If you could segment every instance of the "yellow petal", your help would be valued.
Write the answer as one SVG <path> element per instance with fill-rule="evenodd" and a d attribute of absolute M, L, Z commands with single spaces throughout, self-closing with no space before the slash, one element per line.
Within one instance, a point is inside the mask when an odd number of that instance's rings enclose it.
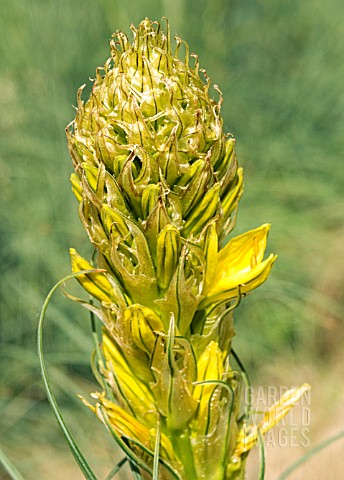
<path fill-rule="evenodd" d="M 267 237 L 270 225 L 266 224 L 258 228 L 245 233 L 232 239 L 219 253 L 217 259 L 217 272 L 210 288 L 205 292 L 206 296 L 202 303 L 202 307 L 208 304 L 228 300 L 237 296 L 238 286 L 241 286 L 241 293 L 247 293 L 262 284 L 268 276 L 273 263 L 277 257 L 272 254 L 264 261 L 262 261 L 266 246 Z"/>
<path fill-rule="evenodd" d="M 267 277 L 271 267 L 276 258 L 273 254 L 271 254 L 266 260 L 255 267 L 248 271 L 238 271 L 234 273 L 230 276 L 221 280 L 209 293 L 209 295 L 222 292 L 229 291 L 236 291 L 237 285 L 243 285 L 242 294 L 255 288 L 265 281 Z"/>
<path fill-rule="evenodd" d="M 135 414 L 138 419 L 144 419 L 147 424 L 152 425 L 156 425 L 157 414 L 154 399 L 150 391 L 143 382 L 138 379 L 132 372 L 124 357 L 112 340 L 104 333 L 102 348 L 106 361 L 107 371 L 104 372 L 109 383 L 115 392 L 117 391 L 121 398 Z"/>
<path fill-rule="evenodd" d="M 83 274 L 76 277 L 78 281 L 86 291 L 100 301 L 109 302 L 113 301 L 111 294 L 113 290 L 111 284 L 104 273 L 94 271 L 96 272 L 94 273 Z M 73 272 L 76 273 L 83 270 L 93 270 L 94 268 L 91 264 L 77 253 L 75 249 L 71 248 L 70 253 L 72 269 Z"/>
<path fill-rule="evenodd" d="M 148 447 L 149 437 L 149 429 L 119 406 L 108 400 L 104 396 L 98 395 L 96 396 L 105 410 L 110 422 L 120 436 L 124 436 L 128 438 L 136 439 L 141 442 L 144 446 Z M 99 410 L 99 405 L 96 411 L 100 419 L 103 421 L 102 415 Z"/>
<path fill-rule="evenodd" d="M 266 247 L 267 237 L 270 228 L 270 224 L 265 224 L 258 228 L 250 231 L 249 231 L 230 240 L 228 244 L 218 253 L 218 272 L 214 281 L 212 291 L 216 291 L 219 287 L 217 285 L 221 280 L 238 273 L 239 271 L 243 273 L 248 272 L 255 267 L 262 261 Z"/>
<path fill-rule="evenodd" d="M 302 396 L 310 389 L 310 385 L 304 383 L 301 387 L 288 390 L 277 402 L 273 404 L 265 414 L 263 420 L 257 425 L 244 428 L 240 431 L 234 455 L 237 457 L 250 450 L 258 441 L 258 431 L 259 429 L 263 435 L 272 428 L 284 418 L 288 413 L 299 401 Z"/>
<path fill-rule="evenodd" d="M 223 372 L 222 353 L 216 342 L 212 341 L 208 345 L 200 357 L 197 363 L 197 382 L 200 382 L 210 380 L 220 380 Z M 196 385 L 193 392 L 193 397 L 194 399 L 208 404 L 209 399 L 214 388 L 214 385 Z"/>
<path fill-rule="evenodd" d="M 98 394 L 92 394 L 100 402 L 94 407 L 83 400 L 86 405 L 92 408 L 96 413 L 100 420 L 105 423 L 100 407 L 102 406 L 112 426 L 119 436 L 138 441 L 147 448 L 153 450 L 153 446 L 155 442 L 152 442 L 152 436 L 155 437 L 157 431 L 148 428 L 142 423 L 136 419 L 130 414 L 120 407 L 112 402 L 106 399 L 104 395 Z M 174 462 L 179 462 L 173 449 L 172 443 L 164 433 L 161 433 L 160 442 L 160 449 L 159 453 L 161 458 Z"/>
<path fill-rule="evenodd" d="M 207 434 L 207 429 L 210 423 L 209 419 L 210 415 L 209 408 L 217 409 L 216 400 L 220 399 L 220 389 L 218 395 L 218 399 L 212 398 L 217 385 L 213 383 L 208 384 L 195 385 L 193 392 L 193 398 L 199 402 L 197 413 L 193 423 L 193 427 L 194 435 Z M 212 341 L 208 345 L 200 357 L 197 363 L 197 382 L 216 381 L 221 380 L 224 369 L 223 368 L 222 353 L 216 342 Z"/>

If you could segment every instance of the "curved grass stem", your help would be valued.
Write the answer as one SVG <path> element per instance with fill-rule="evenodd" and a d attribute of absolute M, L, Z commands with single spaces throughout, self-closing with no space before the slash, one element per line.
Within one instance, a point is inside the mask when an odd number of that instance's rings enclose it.
<path fill-rule="evenodd" d="M 81 452 L 64 420 L 59 408 L 55 397 L 51 389 L 47 374 L 43 351 L 43 327 L 47 309 L 53 295 L 60 286 L 65 282 L 80 275 L 95 272 L 95 270 L 85 270 L 68 275 L 62 279 L 51 289 L 46 298 L 42 307 L 39 318 L 38 326 L 37 341 L 39 361 L 43 382 L 47 395 L 47 397 L 59 426 L 72 453 L 80 469 L 87 480 L 97 480 L 97 478 L 88 464 Z"/>

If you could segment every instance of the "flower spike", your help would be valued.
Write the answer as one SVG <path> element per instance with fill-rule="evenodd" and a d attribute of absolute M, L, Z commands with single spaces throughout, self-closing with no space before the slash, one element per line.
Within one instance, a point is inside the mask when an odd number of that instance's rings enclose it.
<path fill-rule="evenodd" d="M 101 342 L 93 361 L 94 373 L 105 391 L 93 394 L 94 406 L 84 400 L 104 425 L 143 478 L 167 480 L 236 480 L 243 479 L 247 452 L 257 441 L 259 431 L 264 433 L 283 417 L 306 390 L 305 386 L 284 396 L 259 426 L 244 431 L 241 417 L 243 374 L 232 368 L 231 343 L 234 335 L 233 312 L 245 295 L 266 281 L 276 257 L 272 254 L 264 259 L 269 228 L 267 224 L 231 239 L 222 247 L 235 225 L 236 214 L 243 189 L 243 170 L 238 166 L 234 139 L 224 133 L 221 113 L 222 95 L 218 87 L 213 88 L 205 71 L 200 69 L 198 57 L 190 53 L 187 44 L 177 37 L 173 55 L 168 21 L 165 32 L 159 23 L 145 19 L 137 27 L 131 26 L 133 41 L 118 31 L 110 42 L 111 56 L 102 69 L 98 67 L 89 99 L 82 99 L 83 86 L 78 91 L 76 117 L 66 130 L 69 149 L 75 170 L 71 177 L 72 190 L 79 204 L 80 218 L 96 251 L 95 261 L 96 271 L 78 276 L 79 282 L 96 303 L 80 302 L 102 320 Z M 92 265 L 71 249 L 72 272 L 92 269 Z M 180 59 L 182 42 L 185 46 L 185 57 Z"/>

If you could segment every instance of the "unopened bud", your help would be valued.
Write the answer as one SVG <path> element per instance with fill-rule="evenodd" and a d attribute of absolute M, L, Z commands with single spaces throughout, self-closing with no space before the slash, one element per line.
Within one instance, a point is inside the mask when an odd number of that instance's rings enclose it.
<path fill-rule="evenodd" d="M 175 226 L 168 224 L 159 234 L 157 242 L 157 274 L 158 284 L 161 289 L 166 289 L 170 283 L 178 264 L 181 248 L 180 234 L 178 230 Z"/>
<path fill-rule="evenodd" d="M 149 355 L 152 353 L 156 339 L 156 332 L 164 332 L 164 327 L 160 318 L 154 311 L 147 307 L 137 304 L 135 304 L 127 308 L 124 312 L 124 320 L 128 331 L 130 332 L 134 342 L 138 347 Z"/>
<path fill-rule="evenodd" d="M 188 216 L 182 232 L 184 236 L 189 237 L 192 233 L 195 237 L 204 227 L 215 215 L 216 211 L 218 207 L 219 197 L 219 193 L 220 185 L 216 182 L 207 192 L 199 204 L 199 205 L 194 208 Z"/>

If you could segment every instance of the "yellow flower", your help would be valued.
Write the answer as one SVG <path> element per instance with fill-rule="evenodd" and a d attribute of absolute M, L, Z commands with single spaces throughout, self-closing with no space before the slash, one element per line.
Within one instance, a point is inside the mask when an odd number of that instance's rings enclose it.
<path fill-rule="evenodd" d="M 152 426 L 156 424 L 157 414 L 154 397 L 147 386 L 139 379 L 133 376 L 131 369 L 126 360 L 119 350 L 114 341 L 104 332 L 103 337 L 102 349 L 106 362 L 106 367 L 101 370 L 108 383 L 116 393 L 121 402 L 121 404 L 131 411 L 135 412 L 136 417 L 140 420 L 145 420 L 147 424 Z"/>
<path fill-rule="evenodd" d="M 203 292 L 207 297 L 201 302 L 203 307 L 212 303 L 219 303 L 235 298 L 238 294 L 238 287 L 240 287 L 240 293 L 244 294 L 256 288 L 266 280 L 273 264 L 277 257 L 271 253 L 265 261 L 263 260 L 270 224 L 264 224 L 259 228 L 249 231 L 230 240 L 228 244 L 218 253 L 216 261 L 217 265 L 217 272 L 210 286 Z"/>
<path fill-rule="evenodd" d="M 113 297 L 111 294 L 113 290 L 111 284 L 104 273 L 96 271 L 86 274 L 82 274 L 76 278 L 79 282 L 88 293 L 92 295 L 101 302 L 113 302 Z M 86 260 L 77 253 L 75 249 L 70 248 L 70 253 L 72 268 L 73 273 L 77 273 L 83 270 L 94 270 L 94 267 Z"/>
<path fill-rule="evenodd" d="M 263 434 L 267 433 L 272 428 L 279 423 L 300 400 L 303 395 L 310 389 L 310 385 L 304 383 L 301 387 L 288 390 L 277 402 L 273 404 L 265 414 L 263 420 L 257 425 L 245 427 L 240 431 L 234 455 L 235 458 L 250 450 L 258 441 L 258 429 Z"/>
<path fill-rule="evenodd" d="M 221 380 L 222 375 L 224 370 L 223 366 L 222 353 L 216 342 L 212 341 L 208 345 L 200 357 L 197 364 L 197 382 L 193 392 L 193 398 L 199 402 L 198 411 L 195 419 L 194 430 L 197 435 L 201 433 L 206 434 L 209 427 L 208 413 L 210 402 L 216 387 L 216 381 Z M 207 381 L 214 381 L 214 383 L 206 384 L 201 383 Z"/>
<path fill-rule="evenodd" d="M 96 393 L 92 395 L 98 401 L 95 407 L 90 404 L 86 401 L 82 399 L 86 406 L 87 406 L 96 412 L 101 421 L 105 423 L 104 415 L 107 415 L 108 421 L 111 426 L 121 438 L 127 439 L 127 441 L 136 441 L 136 447 L 142 446 L 145 447 L 153 453 L 154 447 L 154 440 L 152 443 L 152 436 L 156 433 L 155 429 L 150 429 L 130 414 L 120 407 L 112 402 L 106 399 L 103 394 Z M 170 441 L 163 432 L 161 433 L 160 442 L 160 457 L 178 465 L 179 463 L 174 453 L 173 447 Z"/>

